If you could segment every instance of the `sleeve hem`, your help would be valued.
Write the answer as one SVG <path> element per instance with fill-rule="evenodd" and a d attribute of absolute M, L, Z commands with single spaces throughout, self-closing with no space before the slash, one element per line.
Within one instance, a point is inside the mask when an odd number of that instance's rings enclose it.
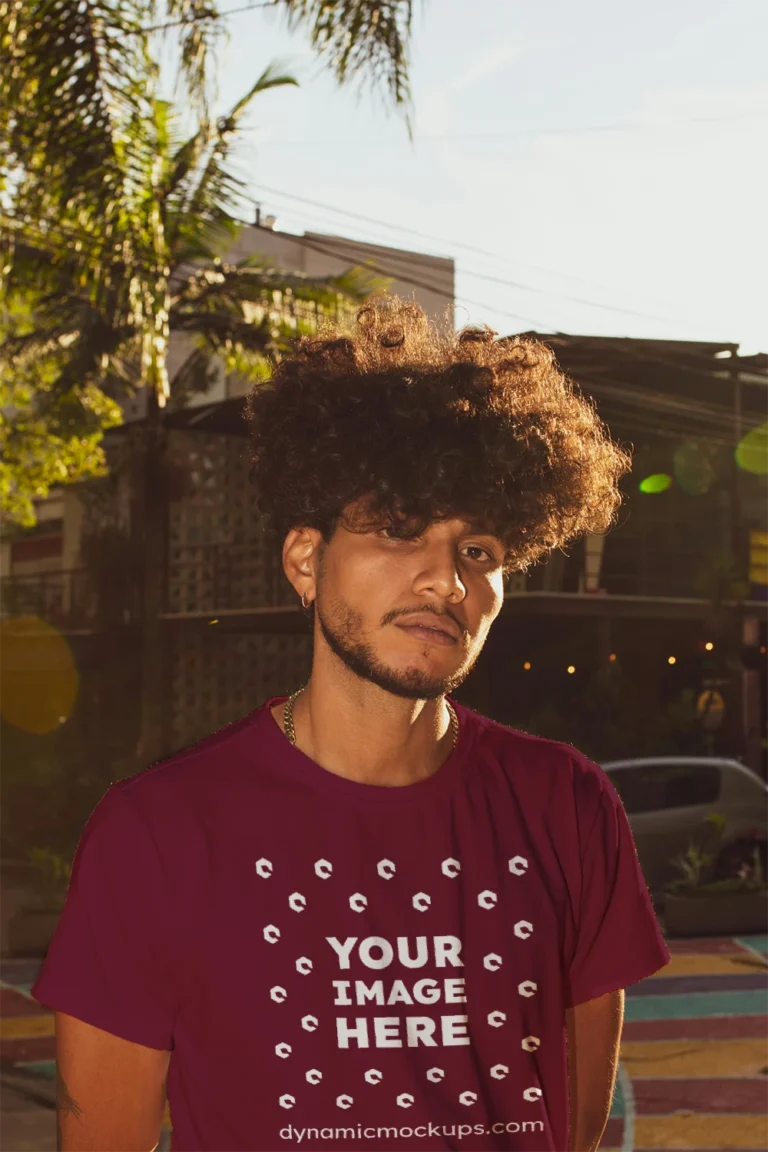
<path fill-rule="evenodd" d="M 670 961 L 669 953 L 660 953 L 641 967 L 633 969 L 625 975 L 619 973 L 589 982 L 582 981 L 570 989 L 566 997 L 566 1008 L 571 1008 L 612 992 L 628 987 L 652 976 L 665 967 Z"/>
<path fill-rule="evenodd" d="M 173 1051 L 173 1043 L 169 1043 L 167 1037 L 161 1037 L 156 1034 L 150 1035 L 132 1024 L 127 1027 L 120 1023 L 106 1022 L 98 1011 L 87 1005 L 74 1004 L 63 997 L 57 996 L 55 992 L 49 994 L 44 981 L 40 986 L 36 983 L 29 992 L 32 998 L 52 1012 L 62 1012 L 121 1039 L 157 1050 L 166 1051 Z"/>

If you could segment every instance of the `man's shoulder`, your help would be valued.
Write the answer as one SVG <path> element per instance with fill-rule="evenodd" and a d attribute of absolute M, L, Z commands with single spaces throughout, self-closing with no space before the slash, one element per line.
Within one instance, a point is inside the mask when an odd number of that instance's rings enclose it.
<path fill-rule="evenodd" d="M 265 706 L 263 705 L 243 718 L 230 723 L 157 761 L 133 774 L 115 782 L 111 787 L 137 806 L 160 801 L 164 796 L 173 801 L 214 784 L 221 786 L 222 778 L 229 771 L 237 771 L 253 753 L 255 730 L 263 715 Z"/>
<path fill-rule="evenodd" d="M 576 789 L 585 788 L 602 789 L 607 780 L 602 768 L 579 749 L 566 741 L 531 733 L 485 716 L 472 709 L 466 709 L 470 722 L 478 726 L 481 746 L 485 755 L 496 760 L 507 770 L 519 769 L 523 776 L 533 771 L 555 778 L 561 784 L 566 777 Z"/>
<path fill-rule="evenodd" d="M 484 745 L 490 750 L 523 757 L 527 760 L 539 760 L 563 762 L 572 760 L 581 771 L 600 770 L 582 751 L 566 741 L 529 732 L 517 727 L 500 722 L 464 706 L 465 712 L 469 715 L 471 722 L 479 727 Z"/>

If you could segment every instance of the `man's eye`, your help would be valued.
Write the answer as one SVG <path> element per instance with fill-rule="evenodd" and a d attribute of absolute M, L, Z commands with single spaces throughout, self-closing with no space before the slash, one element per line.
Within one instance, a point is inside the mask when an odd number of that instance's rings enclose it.
<path fill-rule="evenodd" d="M 483 553 L 489 562 L 496 563 L 496 558 L 489 550 L 477 545 L 466 546 L 466 550 Z"/>

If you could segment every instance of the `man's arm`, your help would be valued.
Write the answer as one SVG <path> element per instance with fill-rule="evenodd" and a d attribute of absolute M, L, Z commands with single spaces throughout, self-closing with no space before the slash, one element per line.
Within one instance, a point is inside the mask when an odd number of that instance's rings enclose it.
<path fill-rule="evenodd" d="M 618 990 L 566 1010 L 570 1115 L 570 1129 L 569 1152 L 595 1152 L 603 1135 L 609 1115 L 617 1071 L 624 1010 L 624 990 Z"/>
<path fill-rule="evenodd" d="M 166 1082 L 171 1053 L 130 1042 L 59 1011 L 55 1012 L 57 1068 L 57 1152 L 153 1152 L 159 1142 L 166 1099 Z"/>

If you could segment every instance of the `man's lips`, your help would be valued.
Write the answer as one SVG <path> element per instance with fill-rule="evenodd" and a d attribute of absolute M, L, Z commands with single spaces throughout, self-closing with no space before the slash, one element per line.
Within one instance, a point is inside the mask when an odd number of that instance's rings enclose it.
<path fill-rule="evenodd" d="M 416 638 L 438 644 L 447 645 L 452 645 L 456 643 L 456 637 L 448 632 L 443 630 L 436 626 L 428 625 L 421 623 L 416 623 L 410 624 L 406 622 L 396 625 L 402 630 L 412 635 Z"/>

